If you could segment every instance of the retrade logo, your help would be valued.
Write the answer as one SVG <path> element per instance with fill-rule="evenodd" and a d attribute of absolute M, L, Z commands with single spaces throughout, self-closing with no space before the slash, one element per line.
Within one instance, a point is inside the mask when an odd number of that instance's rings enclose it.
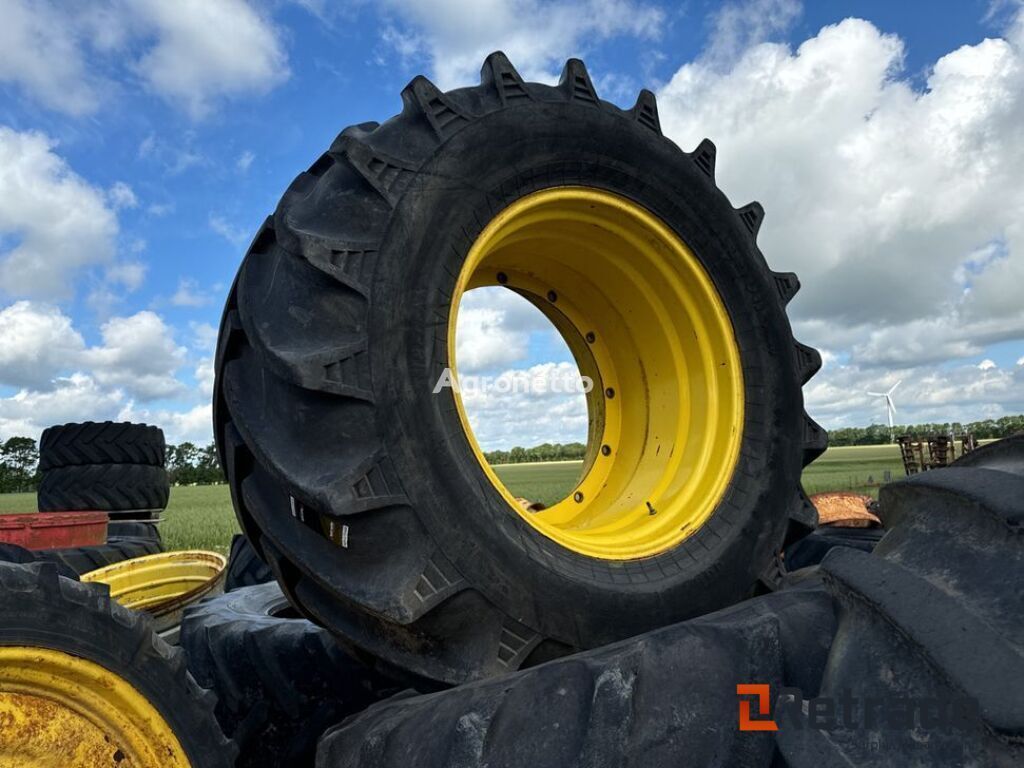
<path fill-rule="evenodd" d="M 777 723 L 770 717 L 771 704 L 770 699 L 770 688 L 768 684 L 738 684 L 735 691 L 739 697 L 739 731 L 778 731 Z M 743 697 L 756 697 L 758 719 L 752 718 L 751 711 L 752 699 Z"/>
<path fill-rule="evenodd" d="M 774 702 L 768 684 L 749 683 L 736 685 L 738 700 L 738 727 L 740 731 L 771 732 L 790 727 L 800 729 L 807 727 L 824 731 L 847 730 L 911 730 L 948 732 L 956 730 L 969 731 L 980 719 L 979 705 L 973 698 L 952 696 L 927 698 L 901 697 L 856 697 L 848 690 L 843 690 L 838 697 L 822 696 L 805 699 L 800 688 L 782 688 Z"/>

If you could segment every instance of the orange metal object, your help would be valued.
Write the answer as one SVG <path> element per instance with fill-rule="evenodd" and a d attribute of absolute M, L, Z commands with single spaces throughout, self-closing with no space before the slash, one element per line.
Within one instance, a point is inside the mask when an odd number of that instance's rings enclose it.
<path fill-rule="evenodd" d="M 0 514 L 0 542 L 14 544 L 30 549 L 48 549 L 90 546 L 103 544 L 107 537 L 108 514 L 104 512 L 88 511 L 73 512 L 54 512 L 19 514 Z"/>

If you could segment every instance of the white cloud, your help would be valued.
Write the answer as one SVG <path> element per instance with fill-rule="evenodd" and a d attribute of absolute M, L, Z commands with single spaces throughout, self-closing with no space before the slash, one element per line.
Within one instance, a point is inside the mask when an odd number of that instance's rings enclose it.
<path fill-rule="evenodd" d="M 802 9 L 800 0 L 746 0 L 742 2 L 728 2 L 721 6 L 712 16 L 712 29 L 704 56 L 705 63 L 724 65 L 731 63 L 748 48 L 765 41 L 776 34 L 787 30 L 800 15 Z"/>
<path fill-rule="evenodd" d="M 494 50 L 502 49 L 527 79 L 549 82 L 559 73 L 566 58 L 584 53 L 589 47 L 609 38 L 627 36 L 655 39 L 659 36 L 665 17 L 664 11 L 652 5 L 631 0 L 559 0 L 553 3 L 534 0 L 445 0 L 430 3 L 423 0 L 388 0 L 384 5 L 400 15 L 401 21 L 384 28 L 384 41 L 405 60 L 421 55 L 428 59 L 437 84 L 444 89 L 475 82 L 484 58 Z"/>
<path fill-rule="evenodd" d="M 0 440 L 12 436 L 26 436 L 37 439 L 46 427 L 56 424 L 87 420 L 104 420 L 116 418 L 123 405 L 124 393 L 119 390 L 110 390 L 98 384 L 95 379 L 85 374 L 77 373 L 57 380 L 52 388 L 43 391 L 23 390 L 8 398 L 0 398 Z"/>
<path fill-rule="evenodd" d="M 585 395 L 581 392 L 565 392 L 564 382 L 580 375 L 573 363 L 544 363 L 524 368 L 503 370 L 496 378 L 513 382 L 505 391 L 499 391 L 498 387 L 463 389 L 462 400 L 475 437 L 484 451 L 517 446 L 529 447 L 546 442 L 586 442 L 588 426 L 588 415 Z M 516 381 L 533 383 L 530 388 L 515 385 Z"/>
<path fill-rule="evenodd" d="M 213 351 L 216 345 L 218 334 L 218 329 L 210 323 L 198 322 L 193 321 L 188 324 L 193 335 L 193 345 L 200 353 L 208 353 Z"/>
<path fill-rule="evenodd" d="M 154 203 L 147 206 L 146 211 L 149 215 L 159 218 L 167 215 L 174 210 L 174 203 Z"/>
<path fill-rule="evenodd" d="M 100 327 L 101 343 L 88 347 L 68 316 L 56 307 L 21 300 L 0 311 L 0 385 L 18 388 L 12 396 L 0 397 L 0 439 L 14 435 L 37 436 L 47 426 L 63 422 L 120 418 L 132 415 L 193 438 L 205 434 L 205 441 L 210 440 L 209 405 L 213 383 L 212 347 L 217 335 L 210 325 L 194 324 L 193 331 L 201 348 L 191 360 L 186 348 L 175 343 L 173 330 L 156 314 L 147 310 L 127 317 L 112 317 Z M 189 387 L 176 376 L 191 362 L 198 387 Z M 151 411 L 138 403 L 170 399 L 179 409 L 168 406 Z"/>
<path fill-rule="evenodd" d="M 727 64 L 710 54 L 680 68 L 658 96 L 664 132 L 687 150 L 708 135 L 718 146 L 717 179 L 736 206 L 761 198 L 768 212 L 758 240 L 773 268 L 798 272 L 804 287 L 789 308 L 802 341 L 831 350 L 846 360 L 846 367 L 820 373 L 812 386 L 831 375 L 878 377 L 877 367 L 906 370 L 953 404 L 947 389 L 936 384 L 946 374 L 928 365 L 980 355 L 990 343 L 1024 339 L 1024 309 L 1019 296 L 1024 277 L 1024 153 L 1018 126 L 1024 124 L 1024 28 L 1018 23 L 1001 37 L 962 47 L 938 59 L 921 89 L 903 72 L 904 42 L 863 20 L 849 19 L 823 29 L 793 50 L 784 45 L 760 43 L 735 51 Z M 1017 409 L 1024 409 L 1024 393 L 1006 384 L 1006 372 L 986 368 L 985 385 L 993 398 L 1016 397 Z M 935 402 L 933 396 L 906 384 L 905 401 Z M 846 413 L 854 423 L 864 423 L 866 401 Z M 980 408 L 981 400 L 962 399 L 971 408 Z M 850 405 L 840 392 L 831 392 L 837 402 Z M 978 375 L 975 364 L 963 368 Z"/>
<path fill-rule="evenodd" d="M 158 0 L 133 3 L 141 20 L 153 30 L 157 37 L 155 45 L 142 56 L 137 65 L 139 72 L 154 90 L 170 101 L 180 105 L 192 116 L 198 118 L 206 115 L 219 99 L 252 93 L 267 93 L 289 77 L 287 57 L 276 27 L 245 0 L 184 0 L 171 4 Z"/>
<path fill-rule="evenodd" d="M 195 369 L 194 374 L 199 387 L 200 392 L 207 400 L 212 399 L 215 381 L 215 374 L 214 361 L 212 357 L 208 357 L 200 360 Z"/>
<path fill-rule="evenodd" d="M 0 235 L 12 235 L 15 243 L 9 248 L 0 248 L 0 285 L 7 296 L 52 299 L 69 298 L 77 272 L 84 267 L 111 261 L 115 253 L 118 224 L 115 212 L 108 206 L 105 193 L 76 175 L 62 158 L 53 151 L 55 143 L 45 135 L 35 132 L 18 132 L 0 125 Z"/>
<path fill-rule="evenodd" d="M 22 391 L 9 398 L 0 398 L 0 440 L 13 436 L 27 436 L 38 440 L 44 428 L 56 424 L 89 420 L 108 420 L 142 422 L 156 425 L 162 428 L 169 443 L 174 444 L 187 440 L 203 445 L 212 441 L 212 412 L 209 402 L 181 410 L 153 409 L 138 406 L 119 389 L 108 389 L 88 375 L 78 373 L 58 380 L 50 391 Z"/>
<path fill-rule="evenodd" d="M 170 303 L 175 306 L 184 307 L 198 307 L 205 306 L 211 303 L 212 297 L 206 292 L 201 289 L 195 280 L 184 278 L 179 279 L 177 289 L 170 299 Z"/>
<path fill-rule="evenodd" d="M 822 30 L 794 51 L 774 43 L 757 45 L 745 52 L 731 69 L 720 73 L 699 61 L 682 67 L 660 94 L 661 119 L 667 133 L 687 148 L 707 134 L 718 144 L 719 181 L 738 205 L 760 195 L 770 200 L 760 243 L 774 266 L 798 270 L 805 287 L 793 306 L 799 318 L 887 327 L 933 318 L 955 337 L 963 316 L 993 318 L 992 303 L 1013 334 L 1023 329 L 1018 301 L 1009 306 L 1004 298 L 1014 284 L 1006 280 L 1021 269 L 1023 192 L 1017 180 L 1024 174 L 1024 153 L 1016 129 L 1024 117 L 1024 70 L 1019 40 L 989 40 L 951 52 L 936 63 L 925 91 L 919 92 L 898 76 L 903 56 L 903 42 L 864 21 L 850 19 Z M 1005 241 L 1009 258 L 994 261 L 977 275 L 967 296 L 956 280 L 964 263 L 977 249 L 995 240 Z M 985 307 L 977 300 L 980 292 L 988 294 Z"/>
<path fill-rule="evenodd" d="M 236 168 L 240 171 L 244 173 L 250 168 L 255 158 L 255 153 L 245 149 L 236 161 Z"/>
<path fill-rule="evenodd" d="M 83 338 L 73 327 L 71 320 L 56 307 L 41 305 L 37 306 L 27 301 L 19 301 L 0 311 L 0 338 L 4 339 L 0 347 L 0 383 L 7 386 L 49 389 L 53 378 L 61 372 L 75 367 L 85 346 Z"/>
<path fill-rule="evenodd" d="M 181 385 L 172 375 L 183 363 L 186 351 L 174 343 L 171 329 L 154 313 L 146 311 L 127 317 L 110 318 L 101 328 L 102 344 L 86 348 L 81 336 L 74 328 L 70 319 L 58 309 L 23 301 L 9 306 L 0 313 L 0 325 L 6 342 L 2 349 L 2 382 L 7 385 L 46 388 L 56 375 L 68 372 L 89 372 L 99 384 L 123 389 L 140 397 L 166 397 L 181 392 Z"/>
<path fill-rule="evenodd" d="M 119 181 L 114 183 L 108 191 L 108 196 L 113 207 L 117 209 L 128 208 L 136 208 L 138 205 L 137 197 L 131 187 L 123 181 Z"/>
<path fill-rule="evenodd" d="M 106 274 L 106 280 L 110 283 L 121 285 L 130 292 L 138 289 L 144 281 L 148 267 L 144 262 L 121 262 L 107 269 Z"/>
<path fill-rule="evenodd" d="M 497 286 L 471 290 L 465 294 L 460 304 L 456 332 L 456 358 L 458 370 L 464 373 L 492 371 L 510 366 L 526 359 L 529 350 L 530 334 L 535 331 L 556 332 L 540 311 L 528 301 L 512 291 Z"/>
<path fill-rule="evenodd" d="M 867 391 L 886 391 L 898 380 L 903 380 L 894 397 L 897 408 L 897 423 L 904 424 L 956 421 L 967 422 L 1021 412 L 1024 408 L 1024 367 L 1003 368 L 997 365 L 970 364 L 902 367 L 883 372 L 842 363 L 827 356 L 822 371 L 804 388 L 807 409 L 827 428 L 886 422 L 883 399 L 867 395 Z"/>
<path fill-rule="evenodd" d="M 102 75 L 120 65 L 136 73 L 146 87 L 199 119 L 224 99 L 267 92 L 289 78 L 287 56 L 278 28 L 248 0 L 182 0 L 173 4 L 157 0 L 107 0 L 71 6 L 49 1 L 0 0 L 4 24 L 0 26 L 0 80 L 14 83 L 45 107 L 78 116 L 97 110 L 106 95 L 120 87 Z M 129 79 L 122 74 L 116 78 L 122 83 Z"/>
<path fill-rule="evenodd" d="M 137 407 L 134 402 L 128 402 L 117 414 L 117 420 L 148 423 L 160 426 L 163 430 L 168 443 L 175 444 L 187 441 L 204 446 L 213 440 L 212 419 L 212 408 L 209 403 L 197 405 L 185 411 L 177 411 L 165 409 L 154 410 Z"/>
<path fill-rule="evenodd" d="M 112 318 L 101 326 L 102 345 L 88 349 L 82 355 L 82 362 L 91 368 L 97 381 L 104 386 L 120 388 L 143 399 L 167 398 L 183 394 L 185 387 L 173 374 L 185 363 L 187 349 L 174 343 L 172 331 L 159 316 L 150 311 L 141 311 L 132 316 Z"/>
<path fill-rule="evenodd" d="M 81 31 L 66 22 L 67 9 L 60 9 L 47 2 L 20 0 L 0 0 L 0 52 L 0 81 L 16 83 L 23 92 L 31 95 L 46 107 L 73 115 L 80 115 L 93 111 L 99 102 L 96 84 L 88 74 L 82 48 Z"/>
<path fill-rule="evenodd" d="M 233 245 L 237 247 L 243 246 L 250 239 L 250 233 L 243 229 L 229 222 L 222 216 L 214 214 L 210 214 L 208 221 L 210 229 Z"/>

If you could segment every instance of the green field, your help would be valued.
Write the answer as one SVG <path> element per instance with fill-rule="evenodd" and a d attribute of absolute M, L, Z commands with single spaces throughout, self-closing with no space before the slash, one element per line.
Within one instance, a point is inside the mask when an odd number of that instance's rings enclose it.
<path fill-rule="evenodd" d="M 202 548 L 226 552 L 232 535 L 238 530 L 232 509 L 228 489 L 223 486 L 173 487 L 161 528 L 167 549 Z M 904 475 L 897 446 L 833 447 L 804 471 L 804 486 L 810 494 L 832 490 L 853 490 L 874 494 L 888 471 L 893 479 Z M 567 495 L 574 485 L 581 467 L 580 461 L 559 463 L 505 465 L 496 467 L 496 471 L 514 495 L 521 496 L 550 505 Z M 0 494 L 0 512 L 35 512 L 35 494 Z"/>
<path fill-rule="evenodd" d="M 231 504 L 229 491 L 226 485 L 213 486 L 172 487 L 169 503 L 160 526 L 166 549 L 212 549 L 226 554 L 233 534 L 239 530 Z M 0 512 L 33 512 L 36 508 L 35 493 L 0 494 Z"/>
<path fill-rule="evenodd" d="M 874 495 L 879 485 L 904 474 L 898 446 L 893 445 L 831 448 L 804 471 L 803 484 L 808 493 L 839 490 L 852 490 Z M 560 463 L 503 465 L 495 468 L 498 475 L 514 495 L 521 496 L 550 505 L 566 496 L 573 487 L 581 468 L 581 462 L 558 462 Z"/>

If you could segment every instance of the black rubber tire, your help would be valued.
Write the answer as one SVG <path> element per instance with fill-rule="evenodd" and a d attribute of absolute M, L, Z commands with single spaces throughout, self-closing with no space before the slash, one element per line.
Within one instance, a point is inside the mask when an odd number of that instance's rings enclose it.
<path fill-rule="evenodd" d="M 886 532 L 881 528 L 850 528 L 822 526 L 807 536 L 797 541 L 785 550 L 784 563 L 786 571 L 792 571 L 819 564 L 833 547 L 850 547 L 866 552 L 871 552 Z"/>
<path fill-rule="evenodd" d="M 39 563 L 28 565 L 0 564 L 0 646 L 16 645 L 45 648 L 63 652 L 94 662 L 126 680 L 154 706 L 175 734 L 192 765 L 209 768 L 233 766 L 236 749 L 223 735 L 214 716 L 215 694 L 199 687 L 188 673 L 182 652 L 168 646 L 155 635 L 147 616 L 123 608 L 110 599 L 106 588 L 60 577 L 52 563 Z M 112 743 L 110 765 L 115 764 L 117 745 Z"/>
<path fill-rule="evenodd" d="M 847 548 L 834 548 L 820 565 L 840 609 L 840 622 L 819 694 L 837 699 L 846 693 L 861 701 L 927 700 L 951 701 L 954 697 L 973 701 L 978 710 L 963 718 L 963 728 L 887 728 L 877 721 L 874 728 L 779 727 L 778 742 L 788 765 L 798 768 L 826 765 L 888 766 L 893 765 L 954 765 L 1017 766 L 1024 764 L 1024 596 L 1024 477 L 1008 472 L 972 467 L 953 467 L 925 472 L 883 487 L 879 496 L 888 532 L 871 555 Z"/>
<path fill-rule="evenodd" d="M 225 592 L 230 592 L 242 587 L 253 586 L 274 581 L 274 575 L 269 566 L 263 561 L 243 534 L 236 534 L 233 538 L 231 543 L 225 580 Z"/>
<path fill-rule="evenodd" d="M 162 542 L 149 538 L 122 538 L 110 537 L 106 544 L 74 548 L 39 550 L 34 553 L 38 560 L 60 563 L 75 573 L 81 575 L 105 566 L 138 557 L 161 553 L 163 549 Z"/>
<path fill-rule="evenodd" d="M 162 546 L 162 537 L 158 524 L 140 521 L 109 521 L 108 526 L 108 539 L 122 539 L 126 538 L 145 539 L 152 539 Z"/>
<path fill-rule="evenodd" d="M 871 555 L 846 546 L 832 549 L 822 564 L 786 578 L 810 594 L 820 573 L 840 615 L 834 635 L 820 606 L 815 620 L 806 621 L 783 610 L 761 611 L 756 608 L 800 593 L 786 590 L 733 607 L 718 616 L 772 615 L 786 642 L 738 649 L 734 635 L 708 633 L 702 627 L 718 617 L 705 617 L 634 640 L 496 680 L 425 697 L 379 704 L 324 735 L 318 755 L 318 768 L 452 765 L 467 768 L 499 763 L 506 768 L 560 768 L 593 765 L 666 767 L 686 764 L 756 768 L 839 766 L 949 765 L 1014 766 L 1024 764 L 1024 632 L 1024 477 L 982 468 L 949 468 L 921 474 L 884 487 L 880 495 L 889 531 Z M 779 752 L 772 755 L 771 734 L 735 733 L 735 682 L 767 682 L 774 696 L 782 684 L 801 689 L 805 697 L 858 700 L 853 727 L 822 728 L 806 721 L 810 706 L 783 715 L 784 696 L 772 708 Z M 949 701 L 954 696 L 976 701 L 977 712 L 964 718 L 964 730 L 863 727 L 865 702 Z M 669 649 L 652 663 L 649 686 L 639 675 L 622 674 L 621 657 L 635 667 L 636 649 L 658 638 Z M 685 639 L 689 633 L 734 657 L 723 663 L 706 663 L 706 650 L 691 651 Z M 749 665 L 775 662 L 778 647 L 785 655 L 788 672 L 778 676 Z"/>
<path fill-rule="evenodd" d="M 345 653 L 330 633 L 304 619 L 298 618 L 276 583 L 243 587 L 188 608 L 181 626 L 180 645 L 185 651 L 190 671 L 199 683 L 214 690 L 218 696 L 217 717 L 224 731 L 235 740 L 240 750 L 237 766 L 245 768 L 312 765 L 318 737 L 327 727 L 396 691 L 392 682 L 385 681 Z"/>
<path fill-rule="evenodd" d="M 42 433 L 39 449 L 39 470 L 43 472 L 60 467 L 96 464 L 139 464 L 163 467 L 165 462 L 166 446 L 164 435 L 160 428 L 143 424 L 105 421 L 95 422 L 71 423 L 49 427 Z"/>
<path fill-rule="evenodd" d="M 763 211 L 757 202 L 736 210 L 714 183 L 714 146 L 706 140 L 688 154 L 661 135 L 653 95 L 645 90 L 630 111 L 599 100 L 582 62 L 569 60 L 559 87 L 524 82 L 501 53 L 487 57 L 480 86 L 443 93 L 419 76 L 402 92 L 404 110 L 390 121 L 346 128 L 326 154 L 294 181 L 246 255 L 226 306 L 217 350 L 216 437 L 242 528 L 275 570 L 292 602 L 351 645 L 423 680 L 450 685 L 511 671 L 536 659 L 600 645 L 729 605 L 776 581 L 782 547 L 815 527 L 817 515 L 800 490 L 800 470 L 826 448 L 827 434 L 803 412 L 802 385 L 821 367 L 819 354 L 794 340 L 784 307 L 800 286 L 795 275 L 770 272 L 755 242 Z M 663 554 L 628 562 L 580 556 L 546 538 L 515 514 L 487 480 L 465 436 L 450 388 L 435 396 L 431 387 L 448 367 L 446 329 L 452 287 L 472 241 L 498 209 L 530 192 L 577 183 L 622 195 L 648 208 L 685 240 L 706 268 L 731 316 L 745 372 L 744 431 L 740 457 L 722 502 L 699 531 Z"/>
<path fill-rule="evenodd" d="M 592 766 L 664 768 L 693 765 L 714 768 L 769 768 L 775 748 L 771 734 L 738 732 L 736 684 L 759 683 L 815 689 L 822 676 L 835 624 L 832 602 L 818 579 L 699 618 L 505 677 L 429 695 L 383 702 L 324 734 L 317 754 L 317 768 L 464 768 L 490 766 L 506 768 L 588 768 Z"/>
<path fill-rule="evenodd" d="M 14 544 L 0 542 L 0 562 L 20 564 L 28 564 L 41 561 L 36 552 L 30 550 Z M 63 562 L 55 559 L 54 563 L 58 570 L 60 576 L 77 580 L 80 575 Z"/>
<path fill-rule="evenodd" d="M 996 469 L 1024 476 L 1024 434 L 1018 434 L 983 445 L 957 459 L 951 466 L 956 467 L 974 467 Z"/>
<path fill-rule="evenodd" d="M 81 510 L 119 512 L 142 510 L 161 510 L 166 507 L 169 496 L 169 485 L 167 473 L 162 467 L 136 464 L 95 464 L 63 467 L 44 472 L 37 491 L 39 511 L 76 511 Z"/>

